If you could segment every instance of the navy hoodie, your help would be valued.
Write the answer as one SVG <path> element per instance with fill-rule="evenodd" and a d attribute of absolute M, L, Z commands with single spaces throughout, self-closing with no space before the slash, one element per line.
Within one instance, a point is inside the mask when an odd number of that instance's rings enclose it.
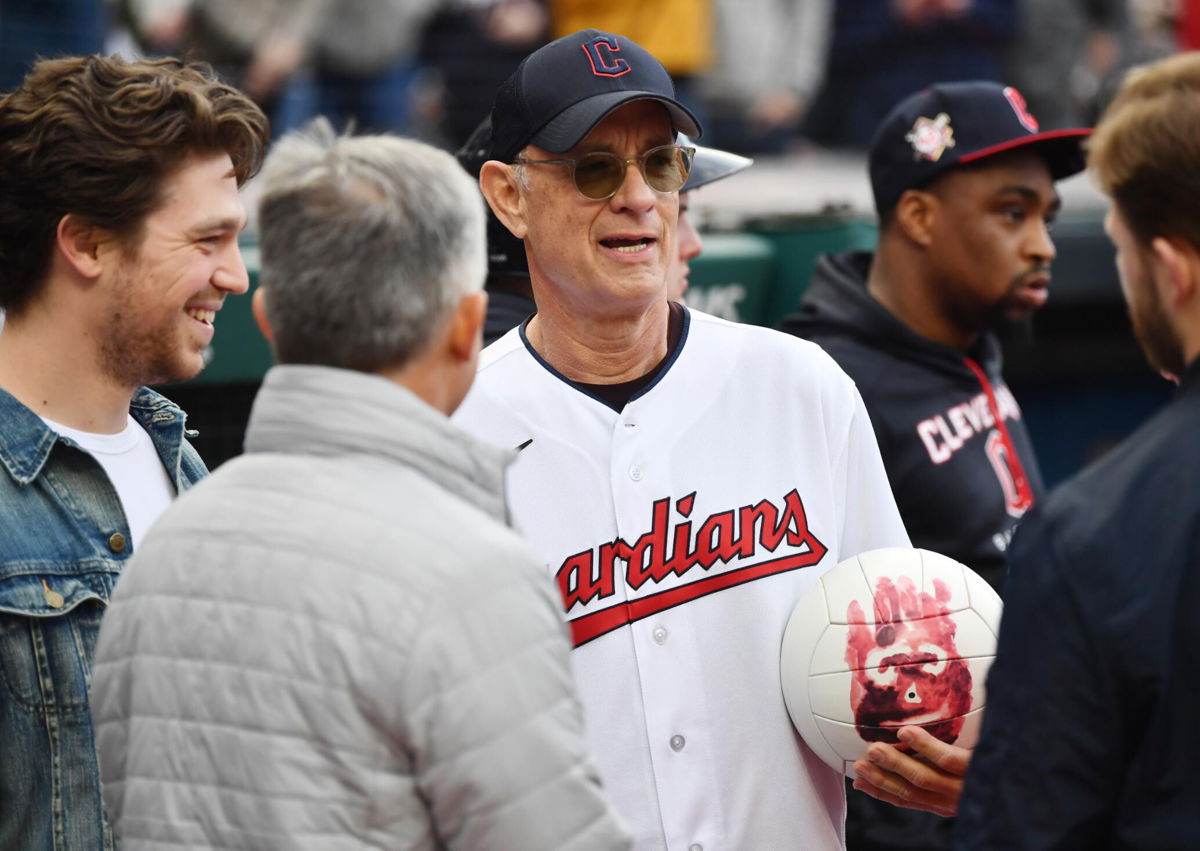
<path fill-rule="evenodd" d="M 975 569 L 1000 592 L 1004 576 L 1004 555 L 1018 519 L 1044 494 L 1035 456 L 1019 407 L 1002 379 L 1000 347 L 992 334 L 984 334 L 965 352 L 932 342 L 911 331 L 868 293 L 865 283 L 873 256 L 865 251 L 819 257 L 811 285 L 801 301 L 799 312 L 783 320 L 780 329 L 820 344 L 856 382 L 871 418 L 894 495 L 913 545 L 942 553 Z"/>

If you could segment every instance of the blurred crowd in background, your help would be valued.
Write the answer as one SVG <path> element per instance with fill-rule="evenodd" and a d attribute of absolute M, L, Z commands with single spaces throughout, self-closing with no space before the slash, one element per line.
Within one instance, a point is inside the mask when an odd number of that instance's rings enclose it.
<path fill-rule="evenodd" d="M 110 51 L 131 55 L 183 55 L 207 61 L 266 108 L 277 136 L 319 114 L 361 130 L 398 132 L 451 149 L 459 148 L 489 109 L 496 87 L 528 53 L 547 40 L 586 27 L 622 33 L 650 49 L 673 74 L 681 97 L 705 123 L 704 143 L 751 155 L 788 155 L 813 147 L 861 151 L 887 109 L 908 94 L 936 81 L 991 78 L 1018 86 L 1044 129 L 1091 124 L 1123 68 L 1177 51 L 1200 47 L 1200 0 L 655 0 L 134 0 L 0 0 L 0 92 L 17 84 L 35 57 Z"/>

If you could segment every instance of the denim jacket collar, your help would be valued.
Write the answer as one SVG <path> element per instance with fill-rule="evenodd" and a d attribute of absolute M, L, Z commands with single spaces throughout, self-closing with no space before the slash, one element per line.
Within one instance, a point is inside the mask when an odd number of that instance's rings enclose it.
<path fill-rule="evenodd" d="M 0 389 L 0 463 L 12 478 L 22 485 L 28 485 L 38 477 L 58 439 L 74 447 L 73 442 L 51 430 L 39 416 L 6 391 Z M 150 435 L 157 451 L 177 488 L 182 489 L 180 461 L 184 432 L 185 414 L 174 403 L 145 386 L 135 392 L 130 405 L 130 414 Z"/>

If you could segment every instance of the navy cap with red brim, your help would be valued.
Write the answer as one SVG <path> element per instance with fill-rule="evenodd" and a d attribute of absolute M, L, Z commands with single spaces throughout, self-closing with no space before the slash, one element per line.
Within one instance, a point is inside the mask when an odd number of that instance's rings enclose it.
<path fill-rule="evenodd" d="M 876 131 L 869 153 L 869 170 L 878 214 L 890 210 L 905 190 L 922 186 L 941 173 L 956 166 L 971 164 L 1014 150 L 1031 150 L 1044 158 L 1054 180 L 1066 178 L 1086 168 L 1086 156 L 1081 142 L 1092 132 L 1089 128 L 1071 128 L 1042 131 L 1018 90 L 990 81 L 940 83 L 905 99 L 889 112 Z"/>

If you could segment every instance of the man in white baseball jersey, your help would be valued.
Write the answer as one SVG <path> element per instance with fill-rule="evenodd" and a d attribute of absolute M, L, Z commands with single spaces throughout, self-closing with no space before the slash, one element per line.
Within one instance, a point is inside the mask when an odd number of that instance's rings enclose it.
<path fill-rule="evenodd" d="M 723 322 L 668 301 L 666 276 L 677 250 L 678 191 L 689 177 L 691 151 L 676 144 L 676 132 L 699 135 L 698 122 L 677 102 L 667 72 L 643 48 L 621 37 L 589 29 L 560 39 L 529 55 L 497 95 L 492 117 L 494 156 L 481 170 L 480 184 L 496 216 L 525 244 L 538 313 L 485 350 L 476 384 L 456 417 L 460 425 L 521 453 L 509 471 L 508 488 L 514 519 L 544 557 L 562 595 L 575 647 L 573 661 L 606 791 L 634 830 L 637 849 L 758 851 L 841 847 L 845 799 L 842 779 L 812 754 L 794 732 L 781 697 L 778 657 L 783 628 L 795 601 L 826 568 L 862 550 L 907 544 L 868 419 L 854 385 L 818 347 L 765 329 Z"/>

